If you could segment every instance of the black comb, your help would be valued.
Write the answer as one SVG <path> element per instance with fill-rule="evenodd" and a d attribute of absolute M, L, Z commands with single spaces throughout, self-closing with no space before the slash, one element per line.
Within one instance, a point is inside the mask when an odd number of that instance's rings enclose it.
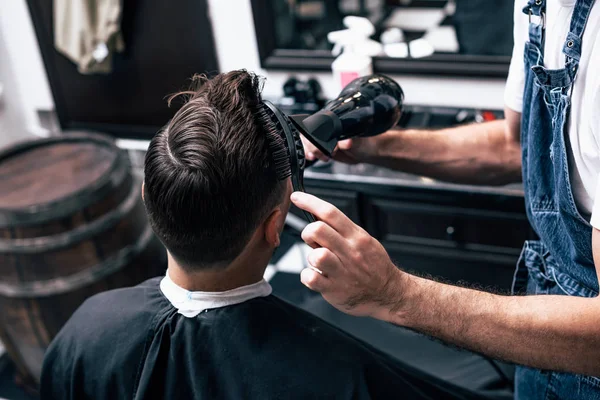
<path fill-rule="evenodd" d="M 292 174 L 291 170 L 290 159 L 286 141 L 281 132 L 282 129 L 276 118 L 264 104 L 261 104 L 258 112 L 258 121 L 263 128 L 267 138 L 268 148 L 272 164 L 275 170 L 277 179 L 280 180 L 285 180 Z"/>
<path fill-rule="evenodd" d="M 294 191 L 304 191 L 303 180 L 303 171 L 306 164 L 304 149 L 299 133 L 288 117 L 283 114 L 278 108 L 268 101 L 263 101 L 259 112 L 258 119 L 262 124 L 267 135 L 272 161 L 275 168 L 278 179 L 282 180 L 291 176 Z M 314 222 L 315 218 L 311 213 L 303 212 L 309 222 Z"/>

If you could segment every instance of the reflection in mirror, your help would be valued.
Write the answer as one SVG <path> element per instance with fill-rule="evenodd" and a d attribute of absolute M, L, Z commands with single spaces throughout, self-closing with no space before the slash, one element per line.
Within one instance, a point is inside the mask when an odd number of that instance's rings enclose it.
<path fill-rule="evenodd" d="M 366 17 L 375 27 L 375 34 L 370 37 L 383 44 L 381 56 L 397 58 L 421 58 L 436 54 L 457 54 L 483 56 L 511 56 L 513 42 L 513 0 L 273 0 L 276 36 L 276 47 L 280 49 L 317 50 L 329 55 L 334 45 L 328 41 L 328 32 L 345 29 L 343 18 L 350 15 Z"/>

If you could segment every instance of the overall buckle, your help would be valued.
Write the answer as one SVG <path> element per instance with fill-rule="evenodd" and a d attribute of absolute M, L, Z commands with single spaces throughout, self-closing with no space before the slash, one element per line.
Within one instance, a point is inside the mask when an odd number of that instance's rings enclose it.
<path fill-rule="evenodd" d="M 544 12 L 540 12 L 540 16 L 534 15 L 532 12 L 531 8 L 529 8 L 528 13 L 529 19 L 529 23 L 531 24 L 533 20 L 532 16 L 540 20 L 539 21 L 535 23 L 538 25 L 541 25 L 542 29 L 545 29 L 546 25 L 546 16 Z"/>

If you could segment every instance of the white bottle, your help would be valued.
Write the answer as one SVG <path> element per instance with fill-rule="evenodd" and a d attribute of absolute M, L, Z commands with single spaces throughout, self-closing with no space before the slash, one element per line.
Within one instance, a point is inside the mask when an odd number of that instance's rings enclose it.
<path fill-rule="evenodd" d="M 335 44 L 331 54 L 337 57 L 332 64 L 332 70 L 339 92 L 349 83 L 353 80 L 359 77 L 372 74 L 372 57 L 381 53 L 382 49 L 381 44 L 369 38 L 375 31 L 373 24 L 366 18 L 352 16 L 344 17 L 344 24 L 348 29 L 328 33 L 328 40 Z"/>

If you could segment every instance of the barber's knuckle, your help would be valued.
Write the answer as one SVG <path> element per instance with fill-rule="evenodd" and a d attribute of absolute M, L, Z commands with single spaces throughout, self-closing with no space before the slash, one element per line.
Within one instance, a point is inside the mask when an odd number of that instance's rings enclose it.
<path fill-rule="evenodd" d="M 348 257 L 355 263 L 360 262 L 362 259 L 362 255 L 361 251 L 357 248 L 352 248 L 348 253 Z"/>
<path fill-rule="evenodd" d="M 364 235 L 359 235 L 355 241 L 356 247 L 360 248 L 359 249 L 364 251 L 366 247 L 367 247 L 371 244 L 368 236 Z"/>
<path fill-rule="evenodd" d="M 326 263 L 329 257 L 328 253 L 325 249 L 321 248 L 320 249 L 316 249 L 313 253 L 314 254 L 313 259 L 315 263 L 320 265 Z"/>
<path fill-rule="evenodd" d="M 314 223 L 312 229 L 314 234 L 318 236 L 324 234 L 327 228 L 327 226 L 324 222 L 320 221 L 318 221 Z"/>
<path fill-rule="evenodd" d="M 304 284 L 311 288 L 315 289 L 319 287 L 319 276 L 316 274 L 306 274 L 303 278 Z"/>
<path fill-rule="evenodd" d="M 367 250 L 369 245 L 371 244 L 370 240 L 370 236 L 361 234 L 358 234 L 353 237 L 351 241 L 351 246 L 353 250 L 361 252 Z"/>
<path fill-rule="evenodd" d="M 337 208 L 331 205 L 328 205 L 324 210 L 323 214 L 326 219 L 330 219 L 335 217 L 336 216 L 338 211 Z"/>

